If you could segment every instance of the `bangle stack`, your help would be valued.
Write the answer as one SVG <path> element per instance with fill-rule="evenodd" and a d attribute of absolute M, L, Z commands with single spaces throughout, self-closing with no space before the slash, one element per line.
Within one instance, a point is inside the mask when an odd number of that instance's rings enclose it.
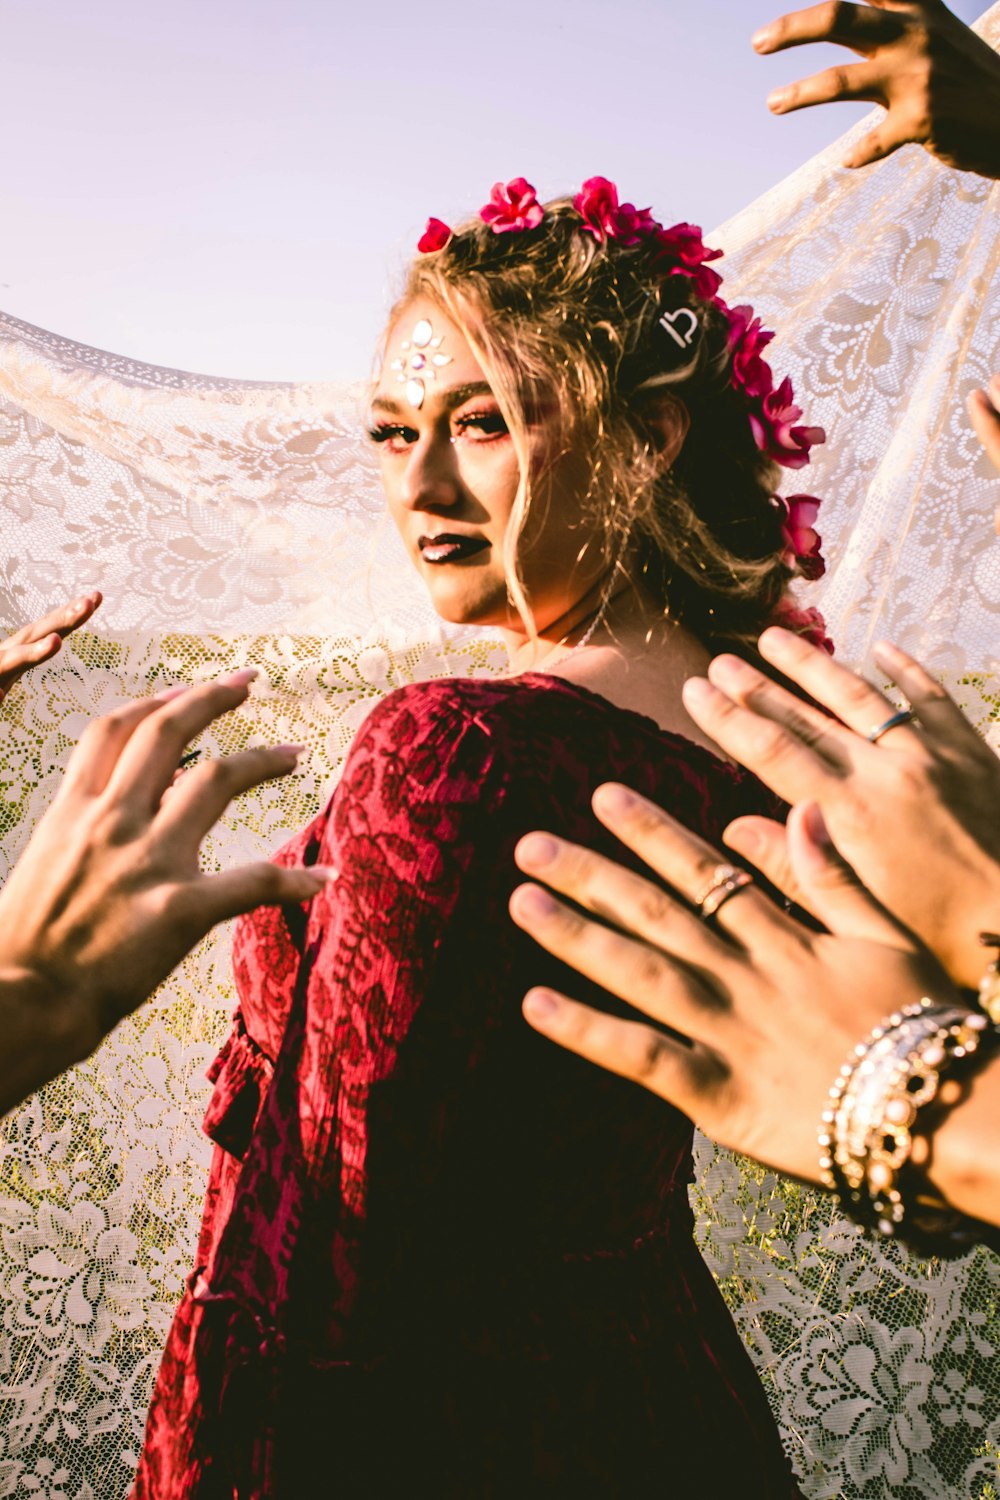
<path fill-rule="evenodd" d="M 918 1249 L 937 1254 L 960 1254 L 979 1238 L 972 1222 L 907 1180 L 916 1173 L 910 1162 L 917 1113 L 937 1098 L 940 1081 L 976 1054 L 990 1023 L 986 1015 L 954 1005 L 943 1005 L 926 998 L 889 1016 L 854 1050 L 831 1089 L 819 1130 L 821 1180 L 837 1195 L 845 1211 L 866 1229 L 888 1237 L 903 1236 Z"/>

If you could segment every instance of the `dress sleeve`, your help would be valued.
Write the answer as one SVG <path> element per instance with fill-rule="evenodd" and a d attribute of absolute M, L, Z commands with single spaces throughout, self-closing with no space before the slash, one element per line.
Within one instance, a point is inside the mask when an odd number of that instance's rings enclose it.
<path fill-rule="evenodd" d="M 504 774 L 491 727 L 477 711 L 476 697 L 453 682 L 436 682 L 403 689 L 384 700 L 365 722 L 351 751 L 331 806 L 319 861 L 338 870 L 337 880 L 315 899 L 306 935 L 306 1023 L 298 1078 L 299 1116 L 305 1155 L 316 1181 L 327 1176 L 323 1161 L 337 1165 L 341 1206 L 364 1216 L 368 1091 L 393 1074 L 421 1004 L 433 989 L 435 968 L 444 935 L 489 822 L 495 820 L 504 799 Z"/>

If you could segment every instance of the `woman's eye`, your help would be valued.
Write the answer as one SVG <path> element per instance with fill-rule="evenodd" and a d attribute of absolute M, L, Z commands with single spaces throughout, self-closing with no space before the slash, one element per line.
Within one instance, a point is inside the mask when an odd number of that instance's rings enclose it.
<path fill-rule="evenodd" d="M 458 436 L 467 437 L 473 442 L 487 441 L 507 435 L 508 427 L 499 411 L 464 414 L 455 419 L 455 427 Z"/>
<path fill-rule="evenodd" d="M 377 424 L 369 429 L 368 436 L 373 443 L 381 445 L 386 444 L 391 452 L 400 452 L 417 440 L 418 434 L 414 429 L 398 424 Z"/>

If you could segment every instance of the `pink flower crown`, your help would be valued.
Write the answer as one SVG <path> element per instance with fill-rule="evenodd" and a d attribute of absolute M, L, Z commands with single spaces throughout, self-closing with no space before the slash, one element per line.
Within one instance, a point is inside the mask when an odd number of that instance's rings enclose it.
<path fill-rule="evenodd" d="M 790 377 L 777 383 L 763 352 L 775 335 L 764 328 L 750 305 L 728 306 L 718 294 L 723 279 L 710 263 L 721 258 L 723 251 L 705 247 L 700 227 L 682 222 L 666 228 L 645 209 L 620 201 L 616 184 L 603 177 L 591 177 L 572 200 L 584 230 L 603 244 L 613 241 L 624 247 L 647 245 L 665 282 L 672 277 L 685 277 L 697 297 L 719 310 L 728 325 L 728 346 L 732 362 L 732 386 L 743 398 L 756 447 L 770 459 L 791 470 L 809 465 L 811 448 L 826 441 L 822 427 L 801 425 Z M 821 501 L 810 495 L 774 496 L 773 503 L 782 513 L 782 561 L 792 575 L 811 581 L 822 577 L 826 569 L 815 524 Z M 531 232 L 541 225 L 546 215 L 533 186 L 522 177 L 495 184 L 479 218 L 496 234 Z M 822 617 L 815 608 L 800 609 L 789 596 L 783 597 L 774 618 L 832 653 L 833 645 L 826 634 Z M 447 247 L 454 233 L 442 220 L 430 218 L 416 248 L 423 254 L 435 254 Z M 672 325 L 678 314 L 667 315 L 668 330 L 677 343 L 690 344 L 694 329 L 694 314 L 685 309 L 693 324 L 683 339 Z"/>

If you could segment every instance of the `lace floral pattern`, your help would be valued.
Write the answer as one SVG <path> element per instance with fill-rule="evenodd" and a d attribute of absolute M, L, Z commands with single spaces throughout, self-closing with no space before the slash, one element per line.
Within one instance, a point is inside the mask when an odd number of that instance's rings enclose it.
<path fill-rule="evenodd" d="M 502 662 L 491 642 L 440 632 L 381 517 L 377 478 L 357 425 L 360 389 L 270 387 L 157 370 L 0 318 L 0 619 L 17 624 L 94 581 L 109 597 L 96 626 L 0 708 L 0 877 L 18 855 L 87 719 L 133 694 L 253 662 L 262 672 L 250 706 L 203 737 L 217 754 L 260 740 L 302 740 L 309 748 L 305 772 L 234 807 L 207 846 L 206 859 L 219 864 L 270 853 L 319 812 L 358 725 L 384 692 L 434 676 L 491 674 Z M 727 247 L 727 286 L 780 330 L 780 362 L 830 441 L 815 454 L 815 487 L 823 494 L 828 576 L 813 588 L 844 660 L 864 663 L 871 641 L 888 634 L 929 659 L 982 725 L 996 734 L 1000 550 L 991 539 L 996 480 L 965 426 L 964 394 L 1000 366 L 1000 186 L 940 169 L 915 147 L 857 175 L 839 171 L 840 143 L 708 238 Z M 225 931 L 189 958 L 145 1012 L 121 1025 L 96 1056 L 5 1120 L 0 1143 L 0 1495 L 20 1500 L 119 1500 L 130 1484 L 155 1371 L 182 1281 L 196 1258 L 195 1228 L 209 1170 L 210 1148 L 199 1127 L 212 1090 L 204 1074 L 225 1038 L 236 999 Z M 985 1251 L 952 1266 L 920 1265 L 891 1247 L 865 1247 L 821 1200 L 736 1162 L 699 1140 L 698 1234 L 769 1391 L 807 1495 L 852 1500 L 981 1500 L 997 1482 L 1000 1435 L 1000 1272 Z M 1000 5 L 981 24 L 992 45 L 1000 45 Z"/>

